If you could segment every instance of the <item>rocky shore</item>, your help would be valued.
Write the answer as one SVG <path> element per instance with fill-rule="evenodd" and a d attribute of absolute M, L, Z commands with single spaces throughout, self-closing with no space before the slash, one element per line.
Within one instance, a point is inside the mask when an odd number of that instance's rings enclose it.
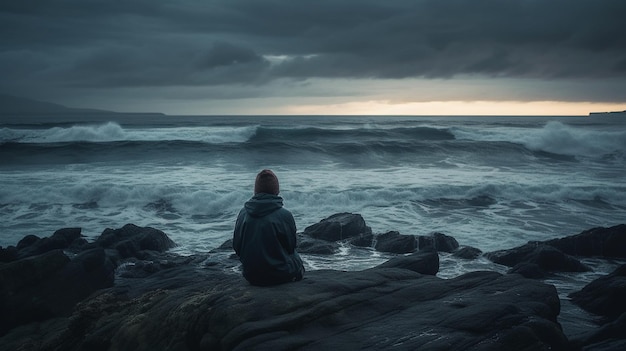
<path fill-rule="evenodd" d="M 167 251 L 176 245 L 161 230 L 128 224 L 118 229 L 106 229 L 96 240 L 89 242 L 82 236 L 80 228 L 63 228 L 48 237 L 26 236 L 16 245 L 0 249 L 0 350 L 309 350 L 328 349 L 471 350 L 626 350 L 626 265 L 619 265 L 615 271 L 600 278 L 567 297 L 568 301 L 596 316 L 595 323 L 569 339 L 564 333 L 559 318 L 563 302 L 554 286 L 543 281 L 559 272 L 582 272 L 592 270 L 580 258 L 591 257 L 622 262 L 626 259 L 626 225 L 591 229 L 572 236 L 528 244 L 508 250 L 484 253 L 475 248 L 462 246 L 451 236 L 440 233 L 424 236 L 404 235 L 394 231 L 374 234 L 359 214 L 339 213 L 305 229 L 299 236 L 300 252 L 313 255 L 333 255 L 341 244 L 395 254 L 394 258 L 376 267 L 360 271 L 317 270 L 307 272 L 302 282 L 262 288 L 251 286 L 241 277 L 229 242 L 207 255 L 179 256 Z M 488 271 L 471 272 L 451 279 L 438 278 L 441 252 L 451 253 L 457 260 L 472 260 L 482 256 L 510 268 L 507 274 Z"/>

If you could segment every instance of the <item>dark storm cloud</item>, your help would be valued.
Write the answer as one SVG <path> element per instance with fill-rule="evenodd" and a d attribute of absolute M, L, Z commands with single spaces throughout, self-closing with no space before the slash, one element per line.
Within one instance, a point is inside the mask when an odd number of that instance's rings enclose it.
<path fill-rule="evenodd" d="M 559 79 L 626 78 L 626 1 L 620 0 L 447 0 L 411 0 L 395 1 L 361 0 L 340 1 L 332 0 L 304 1 L 287 0 L 169 1 L 136 0 L 130 1 L 40 0 L 4 1 L 0 6 L 0 73 L 4 78 L 0 86 L 4 90 L 43 86 L 85 87 L 188 86 L 239 84 L 261 84 L 277 78 L 407 78 L 412 77 L 449 78 L 461 75 L 492 77 Z"/>

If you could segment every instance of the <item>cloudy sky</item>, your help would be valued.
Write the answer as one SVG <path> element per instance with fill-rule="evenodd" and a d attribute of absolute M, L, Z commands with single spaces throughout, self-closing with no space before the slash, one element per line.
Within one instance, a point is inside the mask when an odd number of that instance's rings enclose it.
<path fill-rule="evenodd" d="M 89 107 L 121 111 L 158 111 L 170 114 L 474 114 L 586 114 L 590 111 L 626 110 L 626 1 L 622 0 L 210 0 L 21 0 L 0 2 L 0 93 L 27 97 L 78 107 Z"/>

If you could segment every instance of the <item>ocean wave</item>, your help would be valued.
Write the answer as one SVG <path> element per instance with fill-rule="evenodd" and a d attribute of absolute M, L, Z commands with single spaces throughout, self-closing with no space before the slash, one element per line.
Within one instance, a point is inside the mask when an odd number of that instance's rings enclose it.
<path fill-rule="evenodd" d="M 595 130 L 579 128 L 556 121 L 550 121 L 541 128 L 513 128 L 509 126 L 501 128 L 500 127 L 481 129 L 455 128 L 451 131 L 458 139 L 480 141 L 502 141 L 520 144 L 532 151 L 540 151 L 555 154 L 574 156 L 599 157 L 615 154 L 626 155 L 626 131 L 619 131 Z"/>
<path fill-rule="evenodd" d="M 291 141 L 302 142 L 324 142 L 339 143 L 347 141 L 365 141 L 369 140 L 380 141 L 406 140 L 411 141 L 423 141 L 454 140 L 454 135 L 446 129 L 427 127 L 376 128 L 367 125 L 363 127 L 343 128 L 327 128 L 315 127 L 285 128 L 267 127 L 263 126 L 259 127 L 249 141 L 256 143 L 262 143 L 270 141 L 280 141 L 287 142 Z"/>
<path fill-rule="evenodd" d="M 218 144 L 219 143 L 231 143 L 244 142 L 251 138 L 256 132 L 258 126 L 228 127 L 219 126 L 205 127 L 183 127 L 161 128 L 125 128 L 114 122 L 108 122 L 103 124 L 93 125 L 77 125 L 66 127 L 55 127 L 47 129 L 18 129 L 6 128 L 0 129 L 0 144 L 9 142 L 18 143 L 55 143 L 88 142 L 97 143 L 127 141 L 191 141 Z"/>

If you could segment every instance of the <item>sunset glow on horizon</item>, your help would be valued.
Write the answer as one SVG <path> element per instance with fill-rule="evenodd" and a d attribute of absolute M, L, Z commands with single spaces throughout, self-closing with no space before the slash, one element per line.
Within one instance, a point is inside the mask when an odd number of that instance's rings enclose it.
<path fill-rule="evenodd" d="M 626 109 L 626 104 L 613 104 L 580 102 L 572 103 L 552 101 L 524 102 L 462 101 L 440 101 L 405 103 L 391 103 L 384 101 L 368 101 L 339 104 L 323 105 L 309 105 L 287 106 L 282 114 L 305 115 L 420 115 L 439 116 L 469 115 L 484 116 L 495 115 L 504 116 L 508 115 L 515 116 L 547 116 L 551 115 L 560 116 L 584 116 L 592 112 L 622 111 Z"/>

